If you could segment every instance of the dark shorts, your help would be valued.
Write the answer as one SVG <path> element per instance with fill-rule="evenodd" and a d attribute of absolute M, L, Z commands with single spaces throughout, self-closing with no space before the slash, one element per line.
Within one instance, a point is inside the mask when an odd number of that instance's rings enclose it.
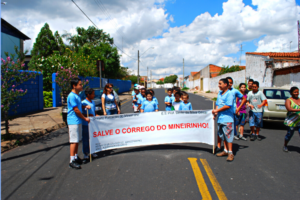
<path fill-rule="evenodd" d="M 263 126 L 263 113 L 261 112 L 256 112 L 250 111 L 249 114 L 249 123 L 250 127 L 254 126 L 260 128 L 264 127 Z"/>
<path fill-rule="evenodd" d="M 234 128 L 233 130 L 234 123 L 230 122 L 223 124 L 219 124 L 218 122 L 218 136 L 224 141 L 225 139 L 228 143 L 232 143 L 233 142 L 234 132 Z"/>
<path fill-rule="evenodd" d="M 251 109 L 249 109 L 251 108 L 247 106 L 246 109 L 246 120 L 245 118 L 246 123 L 249 122 L 249 116 L 250 114 L 249 113 Z"/>
<path fill-rule="evenodd" d="M 245 113 L 240 113 L 240 115 L 235 115 L 235 124 L 236 126 L 240 125 L 244 126 L 246 123 L 247 114 Z"/>

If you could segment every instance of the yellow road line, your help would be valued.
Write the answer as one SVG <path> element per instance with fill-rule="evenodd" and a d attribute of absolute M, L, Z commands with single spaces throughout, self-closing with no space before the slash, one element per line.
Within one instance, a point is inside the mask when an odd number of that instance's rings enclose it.
<path fill-rule="evenodd" d="M 209 178 L 216 193 L 219 199 L 220 200 L 227 200 L 227 198 L 216 178 L 210 167 L 208 163 L 205 159 L 200 159 L 201 162 L 204 167 L 205 170 Z"/>
<path fill-rule="evenodd" d="M 200 169 L 197 162 L 197 158 L 188 158 L 188 160 L 189 160 L 193 170 L 197 184 L 203 200 L 212 200 L 212 198 L 210 194 L 204 179 Z"/>
<path fill-rule="evenodd" d="M 128 100 L 120 104 L 122 105 L 130 101 L 132 99 Z"/>

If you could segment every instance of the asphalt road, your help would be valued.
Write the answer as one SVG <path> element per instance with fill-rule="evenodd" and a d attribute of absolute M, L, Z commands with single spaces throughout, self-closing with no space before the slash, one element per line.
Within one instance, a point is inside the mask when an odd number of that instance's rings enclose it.
<path fill-rule="evenodd" d="M 218 158 L 212 154 L 212 146 L 201 144 L 161 145 L 136 148 L 131 148 L 100 152 L 99 157 L 92 162 L 82 166 L 82 170 L 73 170 L 68 167 L 69 155 L 68 133 L 66 128 L 61 129 L 30 144 L 16 148 L 2 155 L 1 182 L 1 199 L 107 199 L 111 200 L 136 199 L 165 199 L 185 199 L 189 200 L 198 199 L 247 199 L 299 199 L 300 192 L 299 188 L 300 140 L 296 132 L 289 145 L 290 153 L 282 152 L 283 140 L 286 132 L 284 126 L 280 123 L 265 123 L 261 133 L 265 138 L 261 141 L 234 141 L 234 146 L 235 161 L 227 164 L 226 158 Z M 194 110 L 212 108 L 212 101 L 191 93 L 190 97 Z M 155 91 L 160 104 L 159 109 L 164 110 L 163 102 L 166 90 L 159 89 Z M 122 113 L 132 112 L 131 101 L 122 104 Z M 246 127 L 246 134 L 249 133 L 249 127 Z M 79 156 L 83 157 L 81 151 Z"/>

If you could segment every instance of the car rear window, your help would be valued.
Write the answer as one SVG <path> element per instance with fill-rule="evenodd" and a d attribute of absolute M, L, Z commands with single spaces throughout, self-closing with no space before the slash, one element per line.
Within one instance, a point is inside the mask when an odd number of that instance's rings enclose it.
<path fill-rule="evenodd" d="M 263 92 L 265 95 L 267 99 L 286 99 L 291 97 L 289 90 L 283 90 L 269 89 L 265 89 Z"/>

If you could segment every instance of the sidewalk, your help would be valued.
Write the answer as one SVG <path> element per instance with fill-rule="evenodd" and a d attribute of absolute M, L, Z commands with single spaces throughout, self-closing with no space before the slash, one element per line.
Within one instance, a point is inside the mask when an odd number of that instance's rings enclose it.
<path fill-rule="evenodd" d="M 12 140 L 8 141 L 1 141 L 1 152 L 3 152 L 13 148 L 18 145 L 25 143 L 31 142 L 38 137 L 48 134 L 51 132 L 59 129 L 67 125 L 63 122 L 62 115 L 62 107 L 57 107 L 55 108 L 44 108 L 44 110 L 39 112 L 22 115 L 17 116 L 16 118 L 9 122 L 9 130 L 12 136 Z M 131 99 L 130 92 L 126 92 L 119 95 L 120 101 L 122 102 Z M 3 120 L 1 123 L 1 135 L 3 136 L 5 133 L 5 123 Z"/>
<path fill-rule="evenodd" d="M 217 98 L 218 94 L 216 93 L 205 93 L 204 91 L 194 90 L 189 90 L 186 92 L 194 94 L 194 92 L 196 92 L 195 94 L 201 96 L 202 96 L 211 100 L 214 98 Z"/>

